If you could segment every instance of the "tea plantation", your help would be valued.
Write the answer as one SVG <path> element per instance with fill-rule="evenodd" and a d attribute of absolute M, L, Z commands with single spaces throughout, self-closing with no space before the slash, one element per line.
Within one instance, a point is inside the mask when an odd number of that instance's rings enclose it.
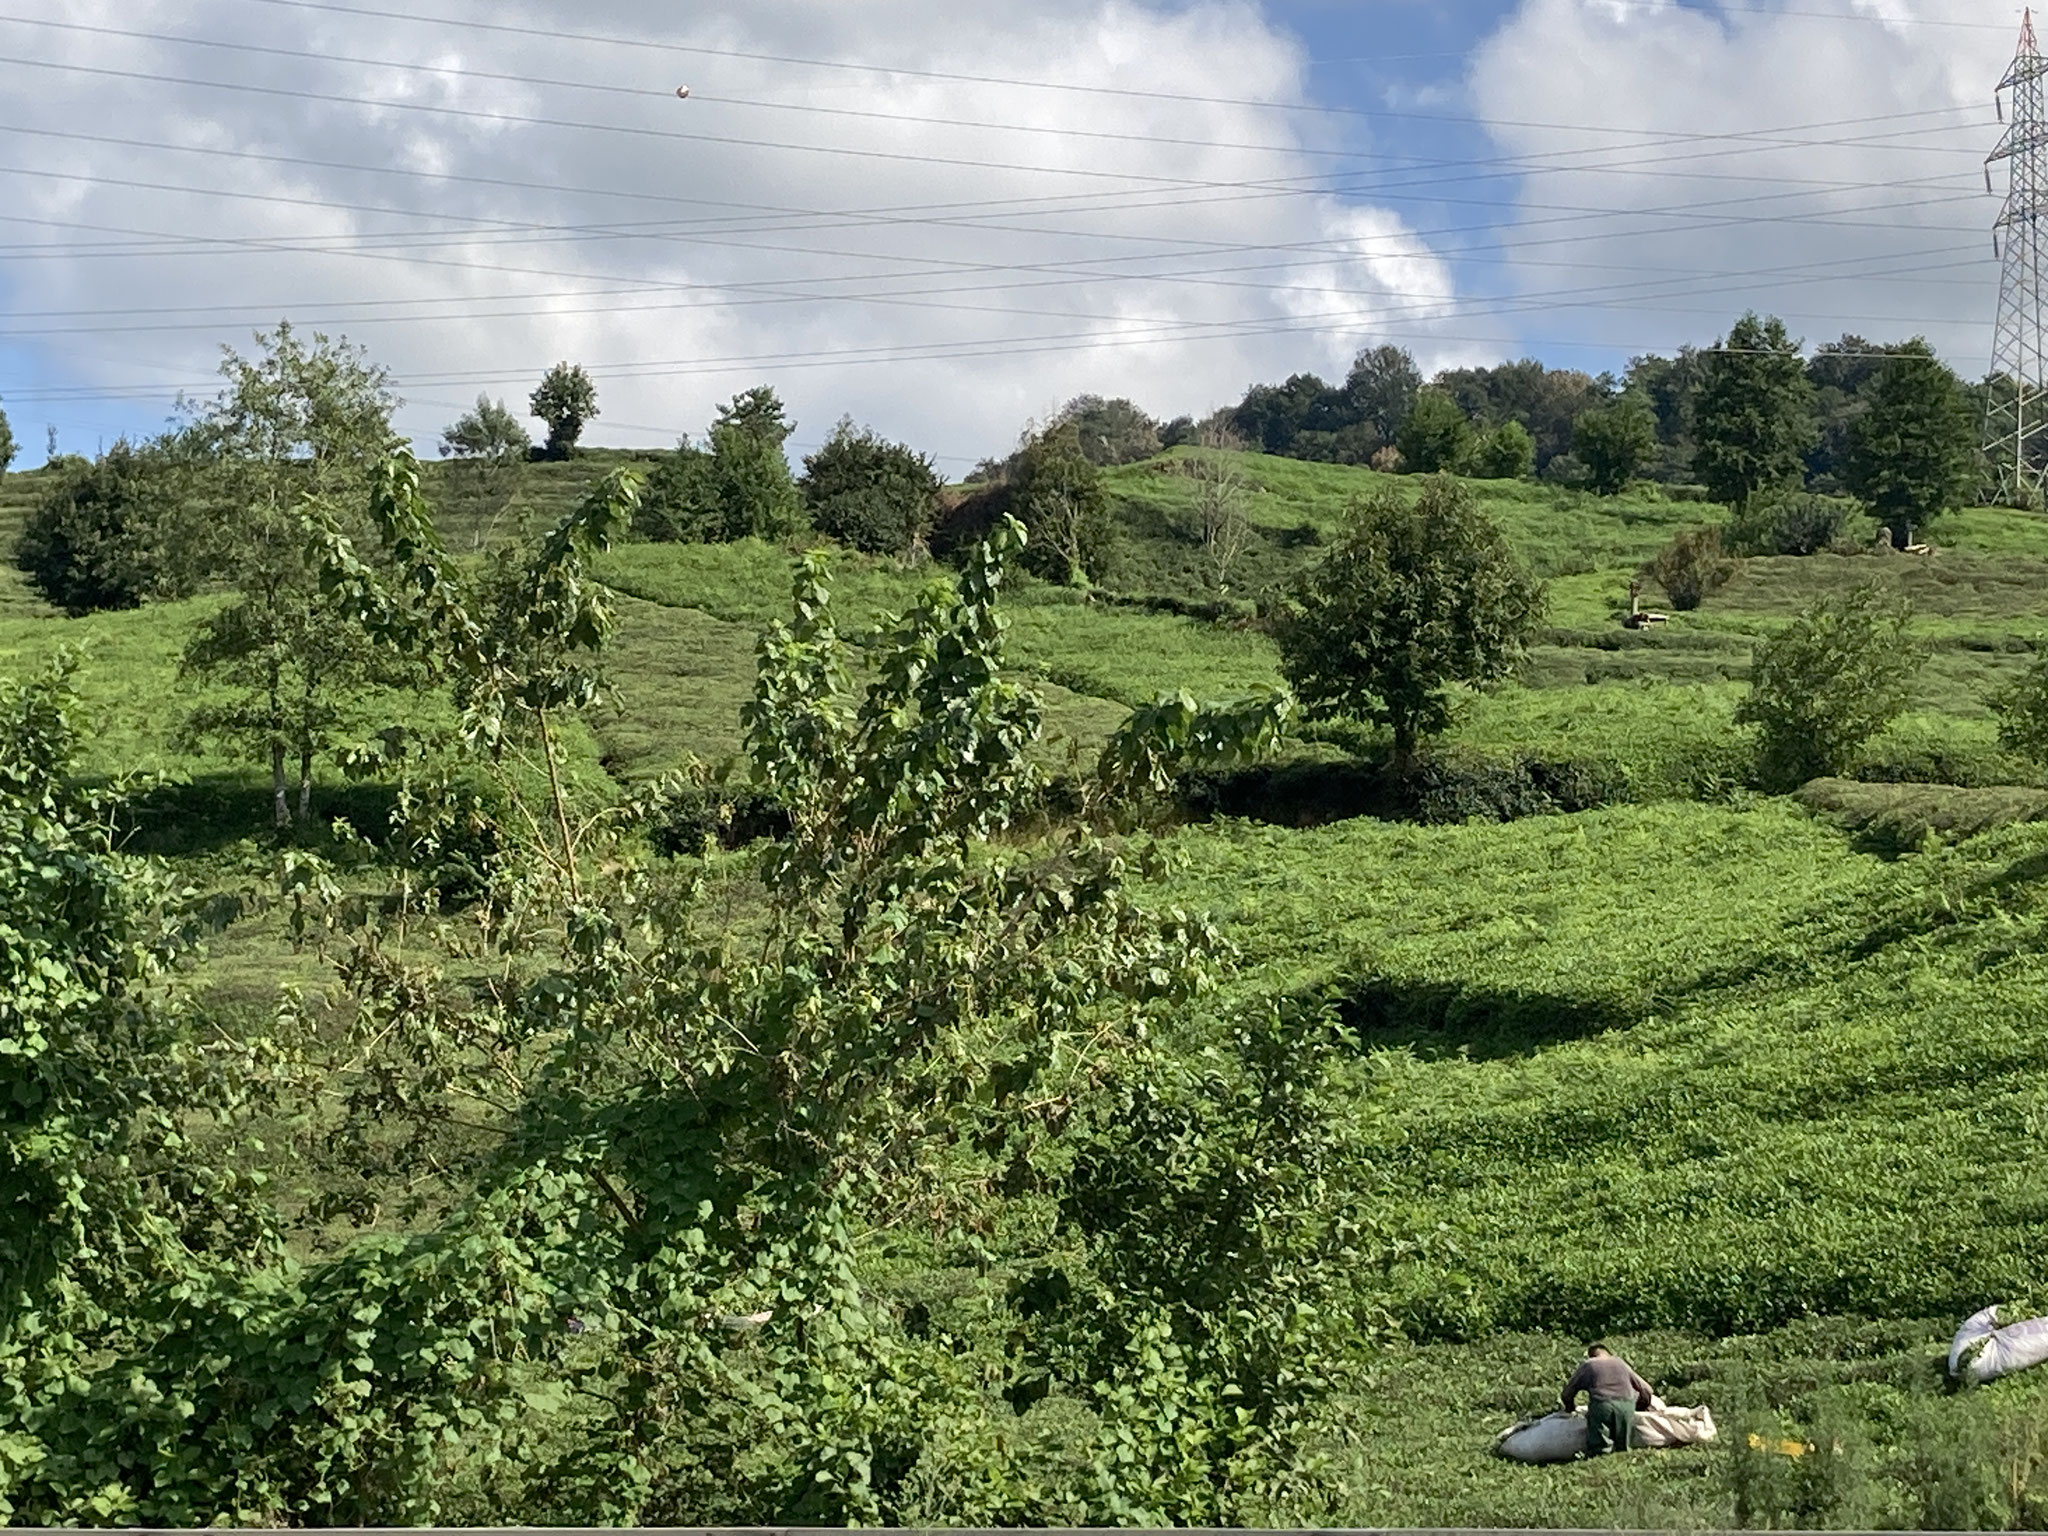
<path fill-rule="evenodd" d="M 1755 558 L 1698 609 L 1642 631 L 1623 628 L 1631 578 L 1661 546 L 1721 511 L 1650 487 L 1608 499 L 1518 481 L 1472 483 L 1518 553 L 1549 585 L 1548 624 L 1515 683 L 1468 699 L 1433 758 L 1444 770 L 1424 820 L 1377 817 L 1353 765 L 1372 740 L 1325 728 L 1300 733 L 1273 764 L 1207 780 L 1133 842 L 1155 853 L 1143 899 L 1210 914 L 1232 947 L 1225 990 L 1330 1001 L 1354 1043 L 1343 1077 L 1371 1170 L 1356 1286 L 1362 1377 L 1318 1425 L 1326 1503 L 1307 1516 L 1340 1525 L 1972 1525 L 2048 1519 L 2048 1372 L 1953 1394 L 1940 1363 L 1956 1323 L 1986 1303 L 2048 1296 L 2048 790 L 2038 769 L 2001 751 L 1987 696 L 2018 673 L 2048 623 L 2048 517 L 1998 509 L 1955 514 L 1931 555 L 1845 553 Z M 1276 685 L 1280 663 L 1257 606 L 1315 559 L 1353 500 L 1398 478 L 1245 454 L 1250 538 L 1227 585 L 1206 575 L 1179 453 L 1108 472 L 1121 535 L 1107 576 L 1087 593 L 1026 580 L 1004 599 L 1008 664 L 1043 696 L 1055 772 L 1092 757 L 1133 707 L 1171 690 L 1217 699 Z M 762 629 L 788 616 L 792 549 L 743 543 L 618 545 L 597 566 L 618 603 L 607 698 L 570 727 L 572 777 L 609 792 L 694 763 L 713 775 L 737 753 Z M 238 902 L 273 877 L 261 774 L 176 729 L 199 694 L 178 668 L 183 643 L 214 597 L 66 620 L 0 568 L 0 673 L 24 674 L 60 645 L 81 646 L 91 771 L 153 774 L 130 839 L 196 886 Z M 1783 798 L 1749 787 L 1750 741 L 1734 720 L 1755 645 L 1814 597 L 1875 579 L 1907 594 L 1929 656 L 1907 713 L 1866 747 L 1850 772 Z M 1587 1339 L 1623 1352 L 1673 1403 L 1709 1403 L 1724 1427 L 1717 1447 L 1532 1470 L 1487 1454 L 1495 1431 L 1546 1408 Z M 268 1010 L 286 985 L 319 1002 L 334 983 L 316 944 L 294 945 L 289 904 L 246 900 L 188 979 L 229 1009 Z M 458 530 L 476 547 L 507 527 L 545 528 L 617 458 L 596 450 L 566 464 L 529 464 L 509 505 Z M 946 569 L 834 552 L 835 607 L 847 629 L 905 607 Z M 367 823 L 383 808 L 370 788 L 322 781 L 323 809 Z M 0 545 L 10 545 L 40 475 L 0 477 Z M 1529 763 L 1584 787 L 1568 811 L 1521 795 Z M 1750 1433 L 1816 1447 L 1798 1458 L 1749 1449 Z"/>

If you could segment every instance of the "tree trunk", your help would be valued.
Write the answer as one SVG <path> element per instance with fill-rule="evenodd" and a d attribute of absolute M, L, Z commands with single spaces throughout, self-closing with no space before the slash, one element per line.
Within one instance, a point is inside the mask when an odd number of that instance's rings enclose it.
<path fill-rule="evenodd" d="M 1394 727 L 1394 738 L 1391 767 L 1396 776 L 1404 778 L 1414 769 L 1416 753 L 1416 734 L 1412 725 L 1405 722 L 1395 722 Z"/>
<path fill-rule="evenodd" d="M 291 823 L 285 768 L 285 749 L 282 741 L 274 738 L 271 744 L 271 762 L 274 803 L 274 825 L 279 828 L 289 827 Z"/>
<path fill-rule="evenodd" d="M 285 747 L 282 737 L 283 717 L 281 668 L 273 651 L 269 660 L 267 675 L 268 712 L 271 742 L 271 762 L 274 800 L 274 825 L 279 828 L 289 827 L 291 823 L 285 769 Z"/>
<path fill-rule="evenodd" d="M 301 717 L 299 729 L 299 775 L 298 814 L 301 824 L 309 820 L 311 801 L 311 776 L 314 757 L 313 720 L 314 697 L 317 686 L 317 673 L 309 664 L 305 669 L 301 705 Z"/>

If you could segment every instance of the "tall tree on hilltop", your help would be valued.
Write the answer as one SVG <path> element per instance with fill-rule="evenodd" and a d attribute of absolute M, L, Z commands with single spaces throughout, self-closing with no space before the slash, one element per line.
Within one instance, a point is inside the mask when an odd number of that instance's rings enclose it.
<path fill-rule="evenodd" d="M 1150 458 L 1162 450 L 1160 424 L 1127 398 L 1106 399 L 1098 395 L 1084 394 L 1069 400 L 1053 418 L 1052 426 L 1073 425 L 1083 454 L 1100 467 L 1111 467 Z"/>
<path fill-rule="evenodd" d="M 1709 357 L 1695 401 L 1695 474 L 1713 497 L 1731 506 L 1739 506 L 1760 493 L 1797 488 L 1803 481 L 1804 457 L 1816 439 L 1812 390 L 1798 346 L 1777 317 L 1761 319 L 1753 312 L 1744 315 Z"/>
<path fill-rule="evenodd" d="M 16 443 L 4 410 L 0 410 L 0 473 L 5 473 L 16 454 Z"/>
<path fill-rule="evenodd" d="M 1976 439 L 1962 384 L 1923 340 L 1916 338 L 1885 359 L 1865 391 L 1865 410 L 1850 429 L 1848 458 L 1842 469 L 1845 484 L 1893 534 L 1895 543 L 1904 546 L 1913 528 L 1922 528 L 1969 496 L 1976 474 Z"/>
<path fill-rule="evenodd" d="M 565 361 L 557 364 L 545 375 L 529 399 L 530 413 L 545 423 L 548 429 L 544 452 L 550 460 L 564 460 L 574 451 L 585 425 L 600 414 L 594 382 L 582 367 Z"/>
<path fill-rule="evenodd" d="M 1655 412 L 1646 399 L 1635 391 L 1628 391 L 1609 404 L 1581 414 L 1574 424 L 1573 453 L 1588 469 L 1591 488 L 1601 495 L 1613 495 L 1624 489 L 1653 458 L 1657 447 Z"/>
<path fill-rule="evenodd" d="M 1422 377 L 1409 351 L 1388 343 L 1358 352 L 1342 388 L 1353 419 L 1370 426 L 1382 442 L 1393 442 L 1422 388 Z"/>

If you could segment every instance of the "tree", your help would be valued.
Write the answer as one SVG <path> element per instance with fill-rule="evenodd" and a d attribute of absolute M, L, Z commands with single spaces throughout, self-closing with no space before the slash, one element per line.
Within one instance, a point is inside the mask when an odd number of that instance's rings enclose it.
<path fill-rule="evenodd" d="M 1690 475 L 1695 447 L 1695 411 L 1697 391 L 1705 364 L 1705 354 L 1688 344 L 1670 358 L 1653 354 L 1632 358 L 1625 375 L 1625 386 L 1647 399 L 1656 416 L 1659 456 L 1652 472 L 1655 478 L 1676 481 Z"/>
<path fill-rule="evenodd" d="M 1507 677 L 1521 656 L 1544 607 L 1543 589 L 1513 556 L 1501 532 L 1481 510 L 1469 488 L 1441 475 L 1426 482 L 1413 504 L 1391 487 L 1354 508 L 1328 557 L 1302 581 L 1277 634 L 1284 672 L 1311 714 L 1383 724 L 1392 731 L 1396 766 L 1406 769 L 1421 738 L 1439 733 L 1450 721 L 1453 686 L 1481 687 Z"/>
<path fill-rule="evenodd" d="M 2037 641 L 2032 660 L 2023 674 L 1995 696 L 1992 702 L 1999 721 L 1999 741 L 2005 750 L 2017 753 L 2037 765 L 2048 764 L 2048 651 Z"/>
<path fill-rule="evenodd" d="M 643 537 L 676 541 L 731 541 L 751 537 L 773 541 L 791 537 L 805 526 L 805 501 L 792 475 L 782 446 L 794 428 L 772 388 L 758 387 L 735 396 L 719 410 L 708 432 L 708 446 L 700 448 L 686 439 L 653 471 L 633 516 L 633 526 Z"/>
<path fill-rule="evenodd" d="M 480 393 L 473 408 L 443 430 L 440 446 L 444 455 L 463 459 L 495 461 L 523 461 L 531 454 L 531 438 L 502 401 L 496 401 Z"/>
<path fill-rule="evenodd" d="M 307 547 L 306 519 L 323 515 L 360 525 L 371 474 L 393 441 L 389 375 L 361 349 L 316 333 L 308 346 L 288 324 L 257 338 L 262 355 L 249 361 L 227 348 L 221 371 L 229 384 L 187 427 L 181 439 L 199 469 L 194 507 L 215 536 L 213 561 L 239 593 L 236 601 L 202 619 L 185 651 L 186 671 L 230 686 L 231 697 L 202 704 L 186 721 L 193 734 L 216 738 L 268 760 L 277 827 L 293 822 L 286 763 L 297 763 L 297 817 L 310 817 L 313 768 L 317 758 L 346 736 L 367 707 L 360 690 L 392 681 L 321 595 Z"/>
<path fill-rule="evenodd" d="M 1194 483 L 1196 531 L 1201 541 L 1211 585 L 1220 595 L 1228 593 L 1231 575 L 1251 545 L 1254 535 L 1246 510 L 1250 489 L 1238 456 L 1241 446 L 1236 439 L 1219 430 L 1211 429 L 1204 432 L 1201 450 L 1180 461 L 1180 469 Z"/>
<path fill-rule="evenodd" d="M 1162 450 L 1160 424 L 1126 398 L 1108 399 L 1086 393 L 1067 402 L 1053 418 L 1050 426 L 1073 425 L 1082 453 L 1101 468 L 1139 461 L 1156 455 Z"/>
<path fill-rule="evenodd" d="M 1459 468 L 1472 440 L 1472 425 L 1465 413 L 1449 395 L 1437 388 L 1422 389 L 1397 435 L 1397 443 L 1407 472 L 1431 474 Z"/>
<path fill-rule="evenodd" d="M 1296 436 L 1304 432 L 1329 432 L 1344 426 L 1343 397 L 1316 374 L 1296 374 L 1279 386 L 1255 385 L 1232 414 L 1230 429 L 1265 453 L 1280 455 L 1291 453 Z"/>
<path fill-rule="evenodd" d="M 1611 392 L 1598 380 L 1578 370 L 1550 369 L 1532 357 L 1488 368 L 1451 370 L 1440 373 L 1432 386 L 1449 394 L 1476 425 L 1489 428 L 1510 420 L 1520 422 L 1534 438 L 1538 471 L 1570 449 L 1573 423 L 1579 413 L 1602 404 Z"/>
<path fill-rule="evenodd" d="M 1581 414 L 1574 422 L 1572 454 L 1588 469 L 1591 489 L 1602 495 L 1613 495 L 1624 489 L 1653 457 L 1657 446 L 1655 413 L 1646 399 L 1634 393 L 1625 393 L 1611 404 Z"/>
<path fill-rule="evenodd" d="M 0 410 L 0 475 L 5 473 L 16 455 L 16 442 L 4 410 Z"/>
<path fill-rule="evenodd" d="M 475 528 L 474 540 L 479 548 L 488 540 L 516 494 L 525 463 L 532 457 L 533 445 L 524 427 L 502 402 L 480 393 L 473 408 L 442 431 L 441 452 L 454 461 L 445 472 L 446 482 L 457 493 Z"/>
<path fill-rule="evenodd" d="M 1116 530 L 1098 468 L 1082 453 L 1076 432 L 1070 425 L 1050 428 L 1031 439 L 1018 456 L 1010 483 L 1011 508 L 1030 536 L 1025 552 L 1026 566 L 1044 579 L 1082 586 L 1102 574 Z"/>
<path fill-rule="evenodd" d="M 1769 788 L 1790 788 L 1817 776 L 1838 773 L 1848 766 L 1856 751 L 1906 708 L 1926 651 L 1907 634 L 1912 612 L 1904 600 L 1867 583 L 1847 593 L 1820 598 L 1755 652 L 1749 692 L 1737 710 L 1736 720 L 1760 726 L 1759 774 Z"/>
<path fill-rule="evenodd" d="M 587 423 L 599 415 L 595 385 L 583 367 L 565 362 L 557 364 L 545 375 L 530 397 L 530 414 L 544 422 L 548 430 L 543 452 L 549 460 L 565 460 L 574 450 Z"/>
<path fill-rule="evenodd" d="M 1742 317 L 1709 356 L 1695 399 L 1695 474 L 1715 499 L 1736 508 L 1758 494 L 1799 488 L 1804 476 L 1804 456 L 1816 439 L 1812 388 L 1797 346 L 1776 316 L 1762 321 L 1752 312 Z"/>
<path fill-rule="evenodd" d="M 1697 608 L 1706 597 L 1719 590 L 1734 576 L 1738 565 L 1723 552 L 1720 529 L 1706 527 L 1683 531 L 1645 567 L 1645 573 L 1658 582 L 1675 608 L 1686 612 Z"/>
<path fill-rule="evenodd" d="M 1476 478 L 1496 480 L 1524 479 L 1534 473 L 1535 445 L 1531 434 L 1519 422 L 1509 421 L 1480 435 L 1469 454 L 1470 471 Z"/>
<path fill-rule="evenodd" d="M 1387 343 L 1357 353 L 1342 388 L 1352 420 L 1371 426 L 1381 444 L 1395 440 L 1422 387 L 1422 378 L 1408 350 Z"/>
<path fill-rule="evenodd" d="M 121 438 L 97 462 L 62 458 L 45 469 L 54 479 L 27 516 L 15 553 L 16 563 L 48 601 L 73 615 L 103 610 L 134 608 L 149 599 L 188 596 L 200 578 L 190 541 L 195 531 L 182 513 L 185 477 L 172 439 L 136 444 Z"/>
<path fill-rule="evenodd" d="M 904 444 L 887 442 L 866 427 L 856 432 L 849 418 L 843 418 L 825 443 L 805 459 L 801 488 L 814 528 L 868 554 L 900 555 L 919 543 L 930 530 L 942 484 L 933 460 Z"/>
<path fill-rule="evenodd" d="M 720 536 L 728 541 L 751 536 L 773 541 L 788 538 L 804 527 L 804 506 L 782 446 L 794 428 L 773 388 L 757 387 L 739 394 L 720 409 L 709 431 L 711 494 L 719 511 Z"/>
<path fill-rule="evenodd" d="M 1867 391 L 1867 408 L 1849 430 L 1850 450 L 1843 472 L 1844 483 L 1893 534 L 1895 544 L 1903 548 L 1912 529 L 1925 527 L 1969 496 L 1977 477 L 1975 432 L 1960 382 L 1923 341 L 1915 339 L 1884 362 Z"/>

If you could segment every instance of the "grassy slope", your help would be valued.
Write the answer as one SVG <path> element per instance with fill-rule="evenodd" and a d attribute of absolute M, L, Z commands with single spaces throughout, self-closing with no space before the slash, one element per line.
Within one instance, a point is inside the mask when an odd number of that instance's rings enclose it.
<path fill-rule="evenodd" d="M 1879 818 L 1959 837 L 2006 814 L 2004 798 L 1956 816 L 1936 793 L 1844 786 L 1814 798 L 1820 820 L 1782 801 L 1637 806 L 1511 825 L 1427 829 L 1362 822 L 1302 831 L 1224 822 L 1174 834 L 1188 864 L 1159 895 L 1214 910 L 1245 952 L 1245 982 L 1332 990 L 1366 1034 L 1361 1107 L 1379 1144 L 1385 1234 L 1414 1248 L 1388 1278 L 1394 1313 L 1414 1341 L 1385 1354 L 1377 1387 L 1351 1406 L 1338 1523 L 1726 1523 L 1731 1514 L 1721 1458 L 1683 1453 L 1585 1469 L 1514 1469 L 1483 1454 L 1490 1432 L 1541 1403 L 1585 1329 L 1611 1331 L 1669 1395 L 1739 1416 L 1759 1392 L 1797 1426 L 1832 1411 L 1857 1415 L 1885 1458 L 1907 1443 L 1910 1415 L 1977 1411 L 1935 1395 L 1937 1348 L 1963 1311 L 2034 1281 L 2048 1261 L 2039 1124 L 2048 1110 L 2044 888 L 2048 827 L 2016 826 L 1894 861 L 1901 840 L 1869 835 Z M 1751 644 L 1812 595 L 1877 575 L 1909 590 L 1934 651 L 1915 714 L 1877 747 L 1877 758 L 1959 750 L 1992 782 L 2039 782 L 1994 754 L 1982 694 L 2020 663 L 2020 641 L 2048 623 L 2048 521 L 1975 511 L 1950 522 L 1941 556 L 1757 561 L 1699 612 L 1642 637 L 1617 628 L 1630 572 L 1673 533 L 1713 510 L 1648 494 L 1604 502 L 1519 484 L 1480 492 L 1553 589 L 1553 629 L 1521 685 L 1472 702 L 1453 739 L 1489 749 L 1608 753 L 1672 781 L 1727 744 Z M 627 546 L 604 563 L 620 598 L 614 705 L 593 715 L 583 755 L 620 779 L 733 752 L 758 629 L 786 611 L 787 554 L 749 543 L 719 549 Z M 1045 682 L 1054 726 L 1081 744 L 1100 739 L 1130 703 L 1166 687 L 1229 694 L 1275 680 L 1278 658 L 1261 635 L 1128 607 L 1092 605 L 1026 582 L 1010 604 L 1013 661 Z M 171 748 L 170 727 L 191 697 L 174 658 L 199 605 L 58 620 L 0 571 L 0 672 L 67 638 L 90 637 L 98 767 L 154 766 L 233 783 L 237 765 Z M 1272 587 L 1312 558 L 1354 496 L 1390 482 L 1370 472 L 1250 457 L 1257 540 L 1236 591 Z M 1124 591 L 1203 594 L 1198 546 L 1185 534 L 1186 478 L 1146 464 L 1111 476 L 1130 532 L 1110 581 Z M 508 506 L 461 513 L 457 535 L 551 522 L 609 465 L 605 459 L 528 469 Z M 283 954 L 274 915 L 230 931 L 210 974 L 226 994 L 254 1005 L 273 976 L 313 971 Z M 841 555 L 840 611 L 850 627 L 906 602 L 930 574 Z M 35 488 L 26 474 L 0 479 L 0 536 Z M 2023 1379 L 1972 1399 L 2015 1413 L 2042 1395 Z"/>

